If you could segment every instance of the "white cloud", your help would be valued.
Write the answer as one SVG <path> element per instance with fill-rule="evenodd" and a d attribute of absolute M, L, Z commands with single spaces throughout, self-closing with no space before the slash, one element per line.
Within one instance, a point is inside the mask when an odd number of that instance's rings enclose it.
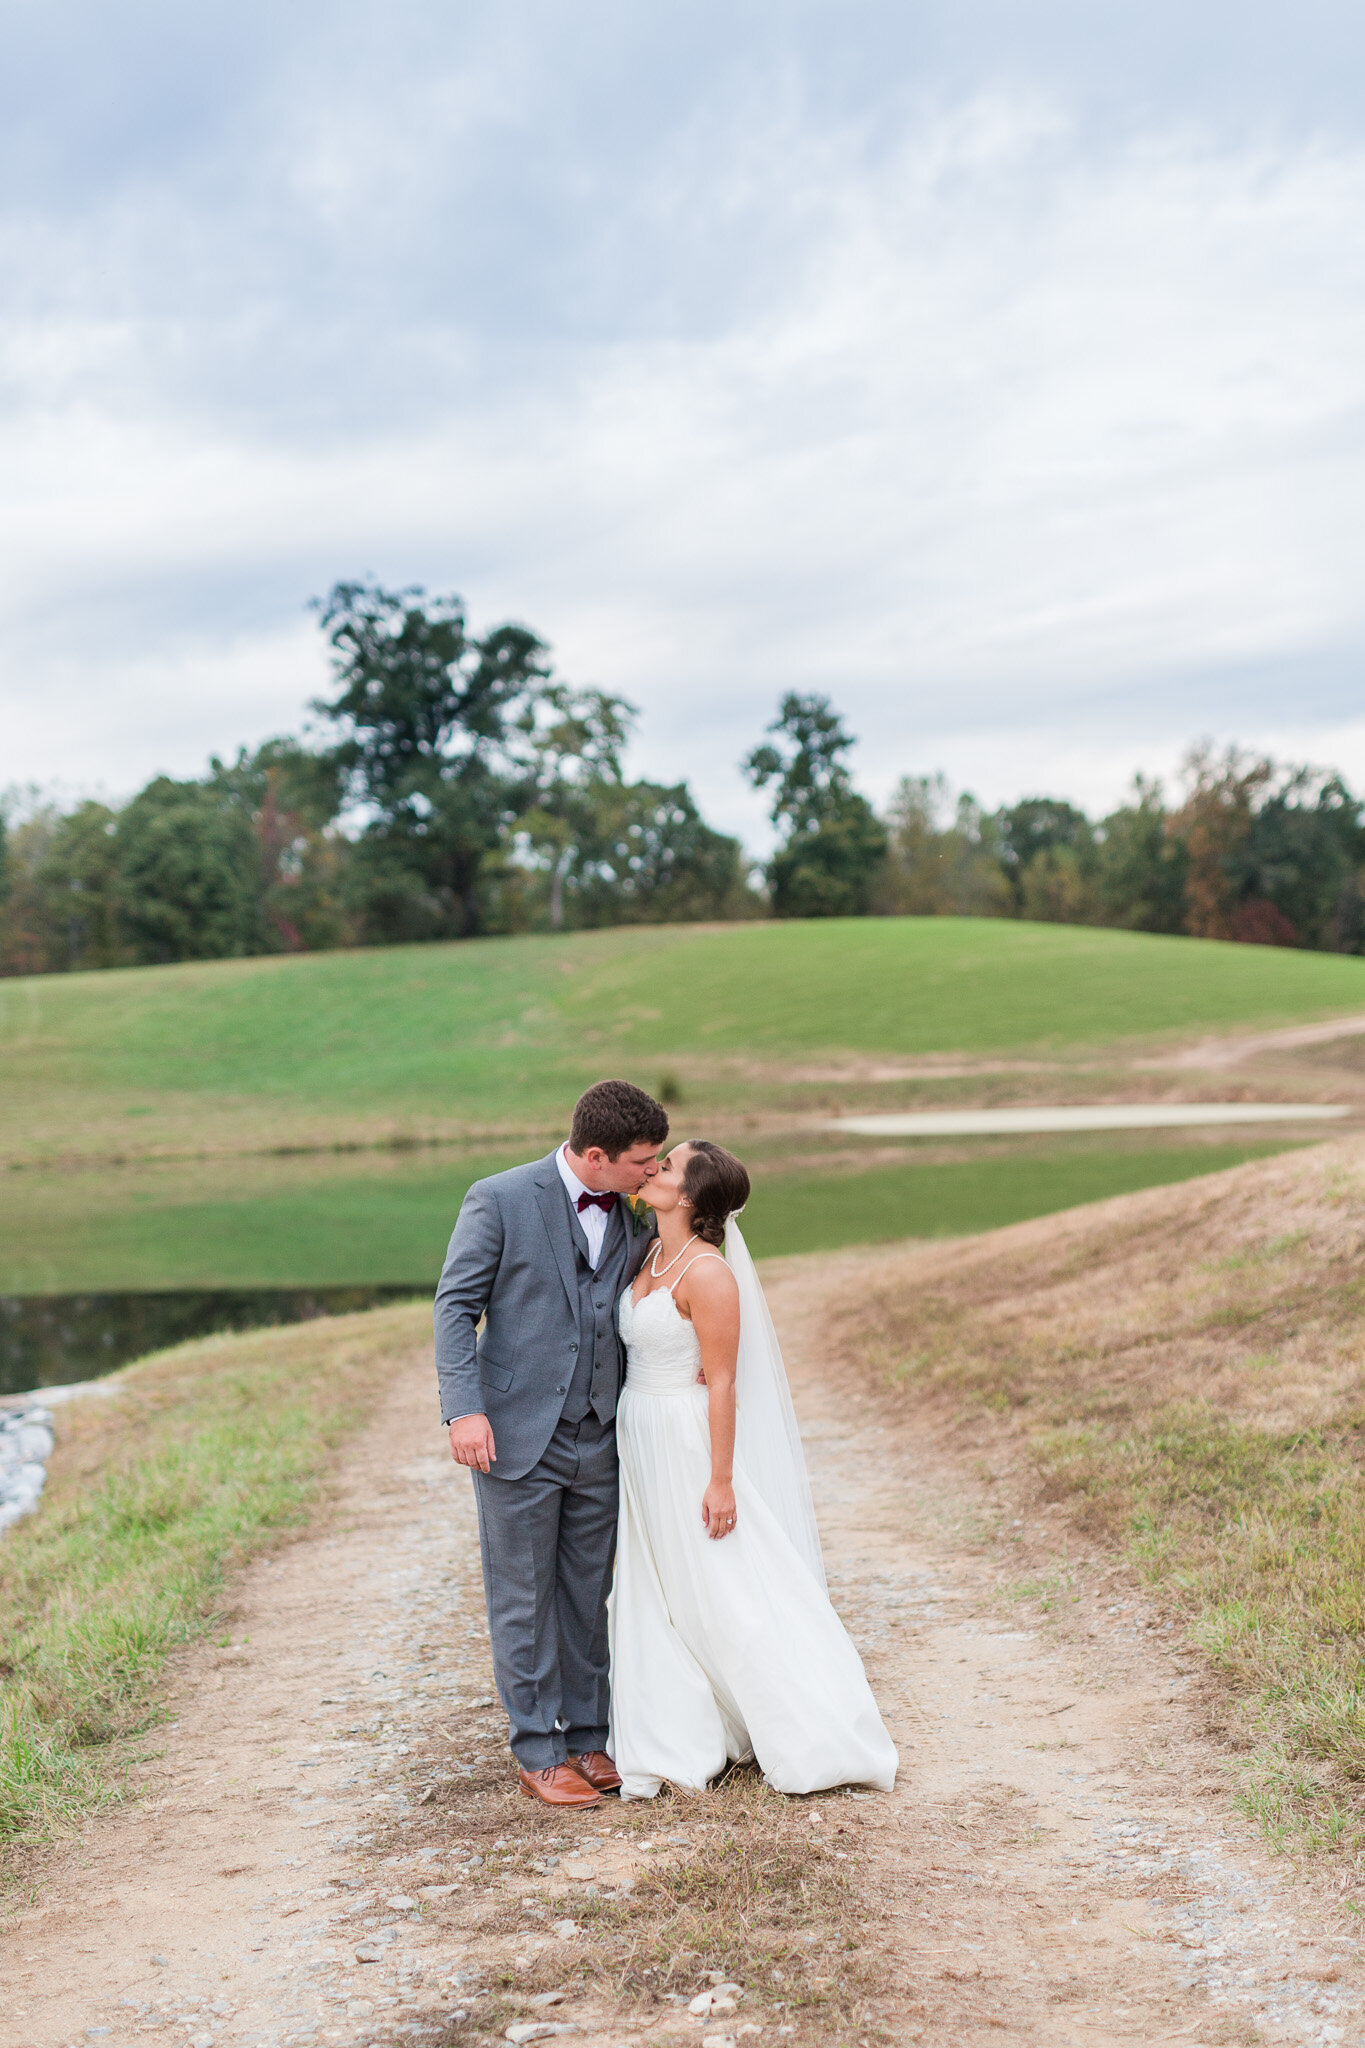
<path fill-rule="evenodd" d="M 121 653 L 111 649 L 99 665 L 99 689 L 91 689 L 88 667 L 57 658 L 45 669 L 43 689 L 16 693 L 6 712 L 5 782 L 37 782 L 118 800 L 155 774 L 201 773 L 211 752 L 231 759 L 240 743 L 259 741 L 286 725 L 295 726 L 303 691 L 325 689 L 328 679 L 315 634 L 300 623 L 268 637 L 254 634 L 241 642 L 184 636 L 173 645 Z M 130 723 L 129 707 L 137 706 L 136 723 Z M 282 704 L 294 715 L 282 720 Z M 220 742 L 207 735 L 231 735 Z"/>

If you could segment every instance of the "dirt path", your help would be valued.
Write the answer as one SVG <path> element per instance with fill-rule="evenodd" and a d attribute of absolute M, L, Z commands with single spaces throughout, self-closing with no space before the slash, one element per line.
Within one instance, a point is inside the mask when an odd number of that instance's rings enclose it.
<path fill-rule="evenodd" d="M 422 1803 L 436 1779 L 490 1783 L 519 1827 L 525 1805 L 503 1789 L 505 1722 L 492 1705 L 469 1485 L 445 1460 L 425 1372 L 409 1368 L 345 1469 L 328 1526 L 243 1576 L 230 1644 L 198 1652 L 179 1672 L 173 1725 L 144 1802 L 91 1823 L 0 1937 L 1 2048 L 127 2048 L 142 2038 L 206 2048 L 346 2048 L 437 2039 L 478 2021 L 494 1970 L 592 1938 L 570 1927 L 575 1896 L 628 1891 L 649 1857 L 693 1854 L 687 1839 L 620 1828 L 615 1805 L 545 1833 L 540 1862 L 493 1880 L 450 1804 Z M 1332 1934 L 1314 1894 L 1260 1849 L 1236 1815 L 1188 1694 L 1198 1685 L 1129 1592 L 1065 1607 L 1061 1629 L 1017 1595 L 1020 1576 L 1055 1577 L 1062 1546 L 1048 1526 L 992 1533 L 988 1489 L 817 1355 L 821 1291 L 858 1273 L 858 1254 L 786 1267 L 772 1289 L 810 1449 L 835 1598 L 863 1652 L 904 1763 L 895 1795 L 809 1801 L 811 1826 L 846 1837 L 890 1964 L 881 2017 L 894 2041 L 1178 2044 L 1365 2039 L 1365 1978 L 1355 1940 Z M 570 2001 L 545 2007 L 588 2044 L 697 2039 L 704 2029 L 676 2007 L 641 2023 Z M 779 2023 L 750 1986 L 751 2026 L 776 2036 Z"/>
<path fill-rule="evenodd" d="M 1327 1046 L 1365 1034 L 1365 1016 L 1345 1016 L 1305 1025 L 1288 1026 L 1265 1031 L 1209 1035 L 1179 1050 L 1137 1063 L 1140 1068 L 1172 1070 L 1193 1069 L 1208 1071 L 1234 1066 L 1250 1060 Z"/>

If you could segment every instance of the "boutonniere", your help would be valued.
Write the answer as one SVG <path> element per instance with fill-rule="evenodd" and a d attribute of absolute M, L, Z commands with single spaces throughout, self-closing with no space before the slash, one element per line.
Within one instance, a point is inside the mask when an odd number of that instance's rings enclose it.
<path fill-rule="evenodd" d="M 649 1232 L 653 1226 L 653 1211 L 649 1205 L 635 1197 L 624 1196 L 623 1200 L 630 1219 L 632 1238 L 642 1232 Z"/>

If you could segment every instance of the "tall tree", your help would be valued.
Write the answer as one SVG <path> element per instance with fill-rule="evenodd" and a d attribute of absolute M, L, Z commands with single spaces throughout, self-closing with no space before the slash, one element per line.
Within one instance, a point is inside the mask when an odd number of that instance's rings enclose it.
<path fill-rule="evenodd" d="M 114 813 L 105 805 L 87 799 L 65 814 L 53 803 L 35 803 L 13 831 L 9 842 L 8 903 L 0 932 L 0 965 L 12 974 L 109 967 L 121 959 L 121 936 L 117 917 Z"/>
<path fill-rule="evenodd" d="M 61 940 L 61 919 L 54 913 L 44 878 L 45 866 L 62 826 L 62 814 L 54 803 L 41 801 L 35 789 L 21 805 L 20 792 L 9 792 L 5 842 L 4 894 L 0 904 L 4 924 L 0 928 L 0 964 L 6 974 L 32 974 L 59 970 L 67 964 Z"/>
<path fill-rule="evenodd" d="M 213 757 L 207 783 L 248 819 L 255 843 L 258 921 L 265 950 L 292 951 L 340 946 L 355 938 L 345 904 L 352 844 L 333 827 L 342 801 L 343 775 L 334 755 L 310 751 L 292 737 L 276 737 L 252 751 L 241 749 L 230 764 Z"/>
<path fill-rule="evenodd" d="M 1021 873 L 1038 853 L 1066 848 L 1080 855 L 1088 854 L 1093 843 L 1093 830 L 1085 813 L 1067 800 L 1048 797 L 1029 797 L 1001 810 L 999 817 L 1003 858 L 1011 868 Z"/>
<path fill-rule="evenodd" d="M 604 813 L 615 810 L 623 782 L 621 755 L 637 714 L 628 701 L 597 690 L 576 690 L 564 684 L 548 682 L 514 722 L 526 768 L 526 804 L 515 826 L 548 881 L 548 918 L 551 930 L 562 930 L 565 920 L 565 888 L 571 876 L 597 855 Z"/>
<path fill-rule="evenodd" d="M 1072 845 L 1046 845 L 1034 853 L 1018 878 L 1018 912 L 1024 920 L 1084 925 L 1099 921 L 1100 911 L 1089 862 L 1084 861 Z"/>
<path fill-rule="evenodd" d="M 1093 889 L 1094 834 L 1085 813 L 1065 799 L 1032 796 L 998 812 L 1002 862 L 1013 886 L 1018 914 L 1028 920 L 1071 923 L 1092 921 L 1099 912 Z"/>
<path fill-rule="evenodd" d="M 747 885 L 739 842 L 707 827 L 685 782 L 670 787 L 642 781 L 597 787 L 592 833 L 580 843 L 578 865 L 572 883 L 577 921 L 585 925 L 683 922 L 760 915 L 763 903 Z"/>
<path fill-rule="evenodd" d="M 1097 858 L 1097 891 L 1103 921 L 1116 927 L 1172 934 L 1182 931 L 1187 860 L 1184 845 L 1172 830 L 1160 783 L 1136 776 L 1132 801 L 1109 814 L 1100 825 Z"/>
<path fill-rule="evenodd" d="M 954 802 L 946 778 L 942 774 L 902 778 L 888 808 L 889 852 L 878 892 L 878 908 L 892 915 L 1010 916 L 1014 911 L 1014 893 L 1002 864 L 998 822 L 968 792 L 961 793 Z"/>
<path fill-rule="evenodd" d="M 1272 764 L 1230 747 L 1220 760 L 1206 741 L 1191 750 L 1184 765 L 1186 792 L 1182 806 L 1172 819 L 1170 828 L 1185 852 L 1183 930 L 1190 936 L 1227 940 L 1239 936 L 1233 924 L 1238 902 L 1236 870 L 1250 839 L 1255 809 L 1273 775 Z"/>
<path fill-rule="evenodd" d="M 333 651 L 338 693 L 314 707 L 342 730 L 334 757 L 347 776 L 351 800 L 365 820 L 361 844 L 368 854 L 373 937 L 472 935 L 481 928 L 483 871 L 521 807 L 526 780 L 509 754 L 510 729 L 550 674 L 543 643 L 525 627 L 507 623 L 478 638 L 469 633 L 462 601 L 453 595 L 428 599 L 420 586 L 393 593 L 374 583 L 342 582 L 317 607 Z"/>
<path fill-rule="evenodd" d="M 887 849 L 887 834 L 867 800 L 854 789 L 844 757 L 855 743 L 827 696 L 789 693 L 782 699 L 777 716 L 767 729 L 775 740 L 754 749 L 741 765 L 755 787 L 773 789 L 769 816 L 785 835 L 767 870 L 774 911 L 784 917 L 865 915 L 870 911 L 878 874 Z"/>
<path fill-rule="evenodd" d="M 68 968 L 103 968 L 117 964 L 122 954 L 122 937 L 119 924 L 115 811 L 100 801 L 84 800 L 62 819 L 47 852 L 40 878 L 58 964 Z"/>
<path fill-rule="evenodd" d="M 262 951 L 256 845 L 249 816 L 230 796 L 209 784 L 158 777 L 135 796 L 119 815 L 114 836 L 122 926 L 135 960 L 146 963 L 242 956 Z"/>
<path fill-rule="evenodd" d="M 1228 864 L 1234 902 L 1232 925 L 1235 936 L 1340 951 L 1361 951 L 1362 929 L 1360 875 L 1365 853 L 1362 807 L 1338 775 L 1302 768 L 1282 771 L 1254 808 L 1248 835 Z"/>

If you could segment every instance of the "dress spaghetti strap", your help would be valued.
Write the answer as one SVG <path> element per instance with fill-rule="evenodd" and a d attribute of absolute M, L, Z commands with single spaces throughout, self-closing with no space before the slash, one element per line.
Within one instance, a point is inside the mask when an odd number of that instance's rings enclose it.
<path fill-rule="evenodd" d="M 725 1259 L 723 1254 L 717 1251 L 700 1253 L 690 1261 L 667 1290 L 671 1297 L 675 1288 L 692 1268 L 696 1264 L 707 1258 L 720 1259 L 722 1263 L 729 1263 Z"/>

